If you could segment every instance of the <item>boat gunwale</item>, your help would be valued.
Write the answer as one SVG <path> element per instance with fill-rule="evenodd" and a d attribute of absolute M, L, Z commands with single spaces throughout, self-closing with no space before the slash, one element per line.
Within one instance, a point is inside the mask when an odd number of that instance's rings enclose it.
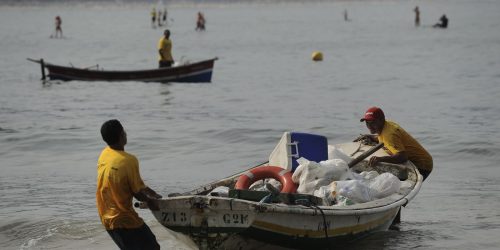
<path fill-rule="evenodd" d="M 403 195 L 397 193 L 384 198 L 378 199 L 372 201 L 346 206 L 328 206 L 324 205 L 314 206 L 308 206 L 292 204 L 274 203 L 265 203 L 235 198 L 203 195 L 199 194 L 178 196 L 174 197 L 164 198 L 159 202 L 174 202 L 178 200 L 190 200 L 189 204 L 205 201 L 207 204 L 211 204 L 211 200 L 217 200 L 229 202 L 231 203 L 233 208 L 235 202 L 246 204 L 255 211 L 262 213 L 286 213 L 297 214 L 316 215 L 319 207 L 326 215 L 358 215 L 371 214 L 386 211 L 395 207 L 404 206 L 410 202 L 418 193 L 422 184 L 423 178 L 418 171 L 415 166 L 412 165 L 412 169 L 417 172 L 417 179 L 413 182 L 415 183 L 409 192 Z M 393 198 L 400 195 L 401 197 L 395 200 Z M 229 179 L 235 177 L 229 177 L 223 180 Z M 375 203 L 381 203 L 383 204 L 373 205 Z"/>
<path fill-rule="evenodd" d="M 57 68 L 66 69 L 71 70 L 84 71 L 88 73 L 104 73 L 121 74 L 142 73 L 146 73 L 166 71 L 178 70 L 192 67 L 212 62 L 218 60 L 218 56 L 213 58 L 209 59 L 188 64 L 173 67 L 163 68 L 148 69 L 136 70 L 96 70 L 88 68 L 81 68 L 68 66 L 64 66 L 51 63 L 45 61 L 44 66 L 50 71 L 50 67 Z"/>

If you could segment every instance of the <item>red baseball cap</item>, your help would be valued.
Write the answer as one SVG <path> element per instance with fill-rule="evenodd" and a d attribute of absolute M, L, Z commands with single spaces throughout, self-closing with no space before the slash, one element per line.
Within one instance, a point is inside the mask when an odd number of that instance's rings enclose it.
<path fill-rule="evenodd" d="M 385 119 L 385 116 L 383 112 L 380 108 L 376 107 L 370 107 L 365 113 L 364 117 L 360 119 L 360 122 L 368 121 L 372 121 L 378 119 Z"/>

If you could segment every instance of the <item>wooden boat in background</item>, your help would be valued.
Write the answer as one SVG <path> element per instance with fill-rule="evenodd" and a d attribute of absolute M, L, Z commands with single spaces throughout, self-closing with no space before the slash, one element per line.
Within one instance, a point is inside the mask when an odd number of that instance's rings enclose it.
<path fill-rule="evenodd" d="M 154 82 L 175 82 L 202 83 L 211 82 L 214 63 L 218 58 L 214 58 L 198 62 L 167 68 L 161 68 L 145 70 L 119 71 L 108 71 L 96 69 L 61 66 L 45 62 L 43 59 L 37 60 L 28 58 L 28 60 L 40 64 L 42 72 L 42 80 L 46 79 L 45 69 L 49 70 L 47 77 L 51 80 L 58 80 L 69 81 L 73 80 L 86 81 L 131 81 Z"/>
<path fill-rule="evenodd" d="M 405 181 L 405 188 L 401 187 L 399 191 L 387 197 L 363 203 L 358 203 L 346 206 L 327 206 L 321 203 L 321 198 L 305 194 L 280 193 L 270 202 L 263 202 L 262 198 L 273 192 L 234 189 L 239 176 L 248 175 L 248 171 L 267 164 L 260 165 L 245 171 L 181 194 L 172 194 L 160 201 L 159 206 L 160 210 L 152 212 L 157 220 L 168 229 L 188 235 L 201 249 L 257 249 L 279 249 L 283 247 L 301 249 L 330 249 L 375 232 L 387 230 L 402 207 L 414 198 L 420 190 L 423 178 L 411 161 L 404 164 L 391 164 L 381 163 L 373 167 L 368 166 L 367 161 L 360 161 L 370 155 L 382 156 L 387 155 L 383 150 L 359 143 L 351 143 L 334 145 L 353 158 L 351 170 L 355 172 L 370 171 L 374 170 L 381 174 L 388 172 Z M 211 192 L 218 187 L 227 187 L 230 193 L 226 196 Z"/>

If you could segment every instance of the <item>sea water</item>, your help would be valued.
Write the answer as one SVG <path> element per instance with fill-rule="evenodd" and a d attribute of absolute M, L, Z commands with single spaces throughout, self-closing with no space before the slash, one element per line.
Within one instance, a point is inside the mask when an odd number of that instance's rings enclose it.
<path fill-rule="evenodd" d="M 403 209 L 399 231 L 381 232 L 351 244 L 354 249 L 498 249 L 500 230 L 500 138 L 500 2 L 493 0 L 424 0 L 420 1 L 380 1 L 256 2 L 188 4 L 184 2 L 168 3 L 168 26 L 152 28 L 150 21 L 151 3 L 115 4 L 78 3 L 0 6 L 0 249 L 117 249 L 100 223 L 95 204 L 96 160 L 104 145 L 99 133 L 100 125 L 108 119 L 118 118 L 127 130 L 129 142 L 125 149 L 139 157 L 142 177 L 148 185 L 162 194 L 186 191 L 265 161 L 285 130 L 327 135 L 330 144 L 348 142 L 368 130 L 359 120 L 367 108 L 374 105 L 382 107 L 388 119 L 396 121 L 418 140 L 434 156 L 434 170 L 414 200 Z M 179 61 L 194 61 L 217 57 L 211 84 L 170 84 L 131 82 L 53 82 L 42 84 L 40 67 L 25 58 L 42 59 L 51 63 L 79 67 L 98 66 L 106 70 L 146 69 L 157 67 L 157 42 L 166 27 L 172 31 L 173 57 Z M 148 210 L 138 210 L 140 215 L 150 226 L 164 249 L 191 249 L 195 246 L 185 237 L 160 226 Z M 207 19 L 206 32 L 195 32 L 196 13 L 201 10 Z M 57 14 L 62 18 L 63 39 L 51 39 Z M 443 13 L 450 19 L 448 30 L 431 28 Z M 421 12 L 421 27 L 415 27 L 413 9 L 417 4 Z M 321 51 L 325 59 L 314 63 L 310 55 L 315 51 Z M 349 13 L 350 23 L 343 20 L 344 9 Z"/>

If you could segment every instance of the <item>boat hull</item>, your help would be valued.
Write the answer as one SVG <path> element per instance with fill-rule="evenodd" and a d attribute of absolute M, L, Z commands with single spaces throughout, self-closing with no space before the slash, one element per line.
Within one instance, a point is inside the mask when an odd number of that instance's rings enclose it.
<path fill-rule="evenodd" d="M 160 204 L 160 211 L 153 212 L 157 220 L 164 226 L 172 230 L 188 235 L 203 249 L 230 249 L 244 241 L 245 238 L 282 247 L 303 248 L 327 248 L 331 245 L 349 242 L 377 231 L 383 231 L 388 229 L 395 217 L 403 202 L 398 202 L 377 209 L 369 208 L 352 209 L 327 207 L 309 207 L 298 205 L 263 204 L 256 202 L 228 198 L 204 196 L 194 196 L 190 197 L 178 197 L 167 200 L 162 200 Z"/>
<path fill-rule="evenodd" d="M 331 249 L 335 246 L 344 245 L 355 240 L 366 236 L 378 231 L 384 231 L 388 229 L 395 217 L 399 208 L 395 208 L 386 212 L 363 217 L 353 216 L 332 216 L 326 217 L 325 221 L 321 218 L 307 218 L 314 220 L 308 224 L 316 222 L 318 228 L 314 229 L 307 229 L 267 223 L 260 222 L 254 223 L 256 224 L 240 234 L 245 237 L 278 246 L 302 249 Z M 326 222 L 327 231 L 324 230 L 324 224 Z M 359 218 L 360 222 L 356 222 Z M 228 241 L 226 244 L 232 243 Z"/>
<path fill-rule="evenodd" d="M 185 82 L 200 83 L 211 82 L 214 63 L 217 58 L 181 66 L 180 66 L 147 70 L 125 71 L 110 71 L 83 69 L 56 65 L 45 63 L 44 66 L 48 71 L 48 77 L 52 80 L 58 80 L 69 81 L 73 80 L 88 81 L 131 81 L 154 82 Z"/>

